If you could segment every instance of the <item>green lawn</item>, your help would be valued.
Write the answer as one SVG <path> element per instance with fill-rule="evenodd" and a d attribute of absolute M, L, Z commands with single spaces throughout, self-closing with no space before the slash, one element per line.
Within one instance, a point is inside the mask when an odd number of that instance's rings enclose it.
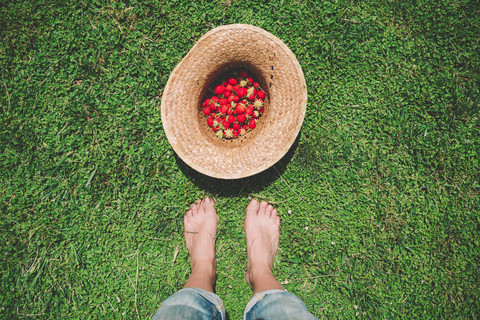
<path fill-rule="evenodd" d="M 0 8 L 0 319 L 148 319 L 168 296 L 182 287 L 190 271 L 183 235 L 182 217 L 191 203 L 207 195 L 214 198 L 220 219 L 217 241 L 218 275 L 217 292 L 223 299 L 231 319 L 240 319 L 251 292 L 243 277 L 246 265 L 245 237 L 242 226 L 245 208 L 251 197 L 267 200 L 277 207 L 282 220 L 280 247 L 273 271 L 283 285 L 305 302 L 309 310 L 319 318 L 345 319 L 362 318 L 472 319 L 480 318 L 480 111 L 480 6 L 477 1 L 448 0 L 432 1 L 192 1 L 158 1 L 39 0 L 35 1 L 4 1 Z M 200 36 L 216 26 L 241 22 L 261 27 L 277 36 L 293 51 L 303 69 L 308 87 L 307 113 L 298 140 L 284 159 L 264 173 L 237 181 L 214 180 L 195 172 L 176 157 L 164 134 L 160 117 L 161 94 L 170 74 Z"/>

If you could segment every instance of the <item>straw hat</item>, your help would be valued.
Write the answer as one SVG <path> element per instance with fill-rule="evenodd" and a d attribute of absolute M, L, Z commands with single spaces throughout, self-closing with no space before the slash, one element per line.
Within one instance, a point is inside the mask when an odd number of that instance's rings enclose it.
<path fill-rule="evenodd" d="M 215 28 L 203 35 L 173 71 L 164 90 L 161 105 L 161 114 L 163 126 L 168 140 L 179 157 L 192 168 L 211 177 L 225 179 L 236 179 L 254 175 L 271 167 L 285 155 L 294 142 L 299 132 L 305 115 L 307 99 L 306 83 L 301 67 L 291 50 L 279 39 L 263 29 L 250 25 L 234 24 Z M 238 139 L 226 140 L 217 138 L 202 115 L 200 107 L 209 86 L 221 75 L 234 68 L 244 67 L 254 74 L 266 94 L 264 112 L 255 129 Z"/>

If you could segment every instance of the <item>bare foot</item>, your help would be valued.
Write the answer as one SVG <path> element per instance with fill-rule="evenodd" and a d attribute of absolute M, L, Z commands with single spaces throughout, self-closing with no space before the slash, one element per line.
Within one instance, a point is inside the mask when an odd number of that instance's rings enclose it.
<path fill-rule="evenodd" d="M 246 234 L 247 246 L 247 256 L 248 256 L 246 277 L 247 281 L 255 293 L 272 289 L 283 289 L 282 287 L 274 277 L 272 273 L 273 261 L 278 247 L 280 230 L 280 219 L 277 215 L 277 211 L 270 205 L 263 201 L 259 204 L 257 200 L 253 199 L 247 207 L 247 212 L 244 226 Z"/>
<path fill-rule="evenodd" d="M 213 200 L 208 197 L 198 203 L 192 205 L 190 209 L 184 217 L 184 231 L 186 243 L 190 256 L 192 273 L 189 279 L 184 287 L 195 287 L 214 292 L 213 291 L 216 276 L 215 265 L 215 242 L 218 219 Z"/>

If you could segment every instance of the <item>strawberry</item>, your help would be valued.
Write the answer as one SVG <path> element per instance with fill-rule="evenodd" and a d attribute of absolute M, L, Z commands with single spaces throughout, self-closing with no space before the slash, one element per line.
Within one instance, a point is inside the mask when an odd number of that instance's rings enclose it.
<path fill-rule="evenodd" d="M 228 80 L 228 84 L 229 84 L 233 86 L 237 85 L 237 80 L 234 78 L 229 78 Z"/>
<path fill-rule="evenodd" d="M 244 104 L 240 103 L 236 105 L 235 112 L 237 115 L 245 113 L 246 109 Z"/>
<path fill-rule="evenodd" d="M 245 123 L 242 127 L 242 130 L 249 131 L 249 126 L 246 124 Z"/>
<path fill-rule="evenodd" d="M 253 84 L 254 81 L 252 77 L 248 77 L 247 80 L 247 81 L 249 84 Z"/>
<path fill-rule="evenodd" d="M 249 129 L 254 129 L 256 126 L 256 120 L 254 119 L 252 119 L 249 123 L 248 125 Z"/>
<path fill-rule="evenodd" d="M 232 92 L 230 91 L 225 91 L 224 96 L 225 98 L 229 98 L 232 94 Z"/>
<path fill-rule="evenodd" d="M 245 112 L 247 115 L 251 116 L 253 115 L 253 111 L 254 109 L 252 105 L 248 105 Z"/>
<path fill-rule="evenodd" d="M 230 103 L 233 101 L 234 95 L 229 95 L 227 101 Z"/>
<path fill-rule="evenodd" d="M 240 87 L 236 92 L 239 97 L 243 97 L 247 95 L 247 89 L 243 87 Z"/>
<path fill-rule="evenodd" d="M 232 101 L 238 102 L 240 100 L 239 96 L 235 95 L 234 94 Z"/>
<path fill-rule="evenodd" d="M 212 127 L 214 123 L 214 118 L 215 117 L 211 116 L 207 119 L 207 122 L 208 126 Z"/>
<path fill-rule="evenodd" d="M 265 94 L 262 90 L 258 90 L 256 93 L 257 98 L 263 100 L 265 98 Z"/>
<path fill-rule="evenodd" d="M 233 130 L 233 136 L 234 138 L 238 137 L 239 133 L 238 130 Z"/>
<path fill-rule="evenodd" d="M 226 89 L 226 91 L 233 91 L 233 86 L 229 84 L 225 87 Z"/>
<path fill-rule="evenodd" d="M 255 110 L 253 114 L 254 119 L 258 119 L 260 115 L 259 111 Z"/>
<path fill-rule="evenodd" d="M 243 123 L 246 121 L 246 116 L 243 112 L 243 114 L 238 114 L 236 119 L 237 119 L 238 122 Z"/>
<path fill-rule="evenodd" d="M 246 78 L 248 74 L 246 70 L 241 70 L 239 74 L 240 77 L 242 78 Z"/>
<path fill-rule="evenodd" d="M 218 103 L 221 105 L 227 104 L 228 102 L 227 98 L 221 98 Z"/>
<path fill-rule="evenodd" d="M 223 138 L 224 134 L 223 130 L 218 130 L 216 134 L 217 137 L 219 138 Z"/>
<path fill-rule="evenodd" d="M 213 100 L 213 102 L 218 102 L 219 100 L 220 99 L 216 96 L 212 96 L 210 100 Z"/>
<path fill-rule="evenodd" d="M 226 129 L 224 132 L 224 134 L 225 138 L 230 139 L 234 137 L 233 132 L 233 130 L 231 129 Z"/>
<path fill-rule="evenodd" d="M 246 87 L 248 83 L 247 80 L 241 80 L 239 83 L 240 87 Z"/>
<path fill-rule="evenodd" d="M 234 91 L 237 91 L 240 87 L 240 85 L 236 84 L 238 85 L 236 85 L 233 87 Z"/>
<path fill-rule="evenodd" d="M 241 135 L 242 136 L 246 134 L 247 130 L 242 127 L 239 131 L 239 135 Z"/>
<path fill-rule="evenodd" d="M 229 122 L 225 120 L 225 122 L 224 120 L 221 124 L 223 128 L 228 129 L 230 126 L 230 122 Z"/>
<path fill-rule="evenodd" d="M 228 115 L 230 116 L 226 116 L 228 117 L 226 118 L 229 123 L 234 123 L 235 121 L 235 117 L 232 115 Z"/>
<path fill-rule="evenodd" d="M 258 82 L 254 82 L 253 84 L 254 88 L 257 88 L 255 89 L 259 88 L 260 84 Z"/>
<path fill-rule="evenodd" d="M 227 114 L 228 110 L 229 110 L 229 106 L 227 103 L 226 105 L 222 105 L 220 109 L 219 108 L 219 113 L 224 115 Z"/>
<path fill-rule="evenodd" d="M 253 95 L 248 96 L 248 99 L 252 101 L 255 99 L 255 94 L 251 94 Z"/>
<path fill-rule="evenodd" d="M 234 130 L 238 130 L 242 127 L 241 126 L 238 122 L 234 122 L 232 125 L 232 127 Z"/>
<path fill-rule="evenodd" d="M 214 126 L 213 125 L 212 130 L 215 132 L 219 131 L 220 127 L 219 129 L 219 126 Z"/>
<path fill-rule="evenodd" d="M 203 110 L 203 112 L 205 115 L 209 115 L 211 113 L 211 109 L 209 107 L 205 107 Z"/>
<path fill-rule="evenodd" d="M 263 106 L 264 105 L 262 100 L 258 99 L 256 99 L 254 103 L 255 108 L 258 110 L 262 108 Z"/>
<path fill-rule="evenodd" d="M 225 92 L 225 87 L 221 85 L 218 85 L 215 89 L 214 91 L 216 93 L 214 94 L 221 95 Z"/>

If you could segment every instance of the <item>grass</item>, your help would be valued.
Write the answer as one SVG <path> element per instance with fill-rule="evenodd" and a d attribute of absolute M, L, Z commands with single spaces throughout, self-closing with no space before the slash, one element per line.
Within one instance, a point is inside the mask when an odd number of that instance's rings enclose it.
<path fill-rule="evenodd" d="M 231 319 L 240 319 L 251 293 L 244 279 L 246 256 L 243 229 L 244 209 L 251 197 L 267 200 L 278 208 L 282 221 L 280 245 L 274 272 L 285 288 L 299 296 L 317 318 L 366 318 L 475 319 L 480 317 L 480 266 L 479 169 L 480 8 L 475 1 L 262 1 L 89 1 L 12 1 L 0 6 L 0 65 L 2 73 L 0 103 L 0 319 L 108 318 L 113 319 L 148 319 L 168 296 L 182 287 L 191 270 L 183 238 L 182 216 L 193 201 L 210 194 L 215 200 L 220 217 L 217 241 L 218 273 L 217 292 L 223 299 Z M 293 50 L 304 71 L 308 88 L 307 114 L 299 138 L 289 154 L 272 168 L 256 176 L 236 181 L 219 181 L 198 174 L 177 158 L 165 137 L 160 118 L 161 93 L 173 69 L 201 35 L 214 27 L 232 23 L 247 23 L 261 27 L 279 37 Z"/>

